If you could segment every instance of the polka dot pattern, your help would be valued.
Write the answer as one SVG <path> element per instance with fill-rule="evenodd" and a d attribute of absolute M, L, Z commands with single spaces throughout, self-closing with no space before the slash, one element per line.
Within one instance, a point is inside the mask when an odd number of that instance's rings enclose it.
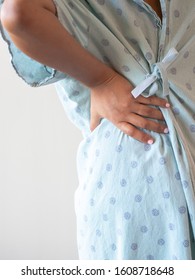
<path fill-rule="evenodd" d="M 135 86 L 145 79 L 146 75 L 151 74 L 155 64 L 162 61 L 171 46 L 175 47 L 179 53 L 177 58 L 168 68 L 166 73 L 170 92 L 167 98 L 171 104 L 168 112 L 162 108 L 169 131 L 167 135 L 146 131 L 154 137 L 156 142 L 152 145 L 144 144 L 124 134 L 110 122 L 106 119 L 102 119 L 98 127 L 91 133 L 90 128 L 90 92 L 84 85 L 60 72 L 40 64 L 25 56 L 11 44 L 11 51 L 14 55 L 13 64 L 19 75 L 30 84 L 34 86 L 56 82 L 56 88 L 65 111 L 70 120 L 82 131 L 84 138 L 79 147 L 77 162 L 79 177 L 79 186 L 75 194 L 75 205 L 77 220 L 79 257 L 83 259 L 144 259 L 148 260 L 161 259 L 191 259 L 191 244 L 188 226 L 188 216 L 195 230 L 195 208 L 192 176 L 195 172 L 194 166 L 188 159 L 187 149 L 194 160 L 195 156 L 194 136 L 195 132 L 194 91 L 195 87 L 194 38 L 195 29 L 194 24 L 195 16 L 191 12 L 195 7 L 195 1 L 187 1 L 183 10 L 182 1 L 166 0 L 166 7 L 161 0 L 162 8 L 163 22 L 161 23 L 152 10 L 148 10 L 143 1 L 133 1 L 91 0 L 74 1 L 54 0 L 61 23 L 80 44 L 97 58 L 120 73 Z M 162 98 L 163 83 L 159 82 L 159 89 L 154 93 Z M 166 19 L 167 15 L 171 16 L 171 20 Z M 149 93 L 147 88 L 144 94 Z"/>
<path fill-rule="evenodd" d="M 145 226 L 141 226 L 140 230 L 141 230 L 142 233 L 146 233 L 148 230 L 149 229 Z"/>
<path fill-rule="evenodd" d="M 158 241 L 158 245 L 163 246 L 165 244 L 165 240 L 163 239 L 159 239 Z"/>
<path fill-rule="evenodd" d="M 136 243 L 132 243 L 131 245 L 131 249 L 134 251 L 138 249 L 138 245 Z"/>
<path fill-rule="evenodd" d="M 156 144 L 150 145 L 141 143 L 125 136 L 109 122 L 104 118 L 95 133 L 87 133 L 87 137 L 84 141 L 82 156 L 80 161 L 79 168 L 85 188 L 78 188 L 76 195 L 78 233 L 78 238 L 80 245 L 79 254 L 81 258 L 98 259 L 116 259 L 120 258 L 129 259 L 144 259 L 148 260 L 161 259 L 188 259 L 190 255 L 190 244 L 188 228 L 188 216 L 186 200 L 190 202 L 191 181 L 186 168 L 186 164 L 182 159 L 185 152 L 180 143 L 174 143 L 172 120 L 166 119 L 170 134 L 164 135 L 154 135 Z M 144 65 L 145 70 L 148 64 L 148 74 L 156 62 L 157 56 L 162 60 L 168 50 L 166 43 L 176 39 L 184 14 L 180 4 L 168 1 L 167 7 L 171 6 L 171 11 L 167 11 L 164 6 L 162 12 L 165 22 L 167 14 L 172 14 L 172 22 L 166 26 L 161 26 L 165 36 L 164 40 L 158 39 L 160 21 L 151 13 L 146 12 L 146 7 L 142 1 L 123 1 L 89 0 L 91 6 L 97 15 L 97 19 L 101 22 L 101 26 L 91 25 L 86 28 L 91 37 L 89 41 L 89 50 L 106 64 L 114 66 L 118 72 L 134 82 L 140 73 L 140 65 Z M 175 119 L 186 137 L 190 137 L 192 144 L 195 131 L 195 121 L 194 104 L 187 105 L 180 92 L 182 89 L 185 95 L 191 95 L 195 86 L 195 65 L 192 58 L 195 53 L 189 44 L 179 52 L 179 57 L 170 66 L 167 70 L 167 76 L 170 81 L 171 93 L 169 97 L 171 104 L 171 110 Z M 79 116 L 84 117 L 84 108 L 79 103 L 75 111 L 75 119 Z M 73 97 L 75 102 L 81 98 L 82 90 L 74 87 Z M 195 211 L 191 207 L 190 216 L 193 221 Z M 185 32 L 191 32 L 190 20 L 187 26 Z M 116 26 L 113 25 L 112 17 L 116 19 Z M 174 85 L 175 81 L 179 88 L 178 92 Z M 161 90 L 155 94 L 162 97 Z M 189 114 L 185 108 L 191 108 Z M 110 36 L 110 29 L 115 34 Z M 118 42 L 115 38 L 121 36 Z M 174 159 L 179 157 L 179 163 Z M 76 10 L 75 3 L 72 11 Z M 188 68 L 188 76 L 185 75 Z M 106 27 L 110 28 L 108 33 Z M 128 24 L 127 29 L 124 24 Z"/>

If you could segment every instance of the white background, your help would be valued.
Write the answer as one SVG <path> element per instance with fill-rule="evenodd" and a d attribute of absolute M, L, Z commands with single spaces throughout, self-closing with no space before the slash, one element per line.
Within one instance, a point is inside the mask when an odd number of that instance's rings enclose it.
<path fill-rule="evenodd" d="M 52 259 L 78 259 L 76 241 L 76 221 L 74 209 L 74 192 L 78 185 L 76 169 L 76 154 L 78 145 L 82 138 L 81 133 L 68 120 L 56 93 L 54 85 L 37 88 L 32 88 L 16 75 L 11 65 L 7 46 L 0 36 L 0 256 L 0 260 L 33 259 L 41 259 L 45 260 Z"/>

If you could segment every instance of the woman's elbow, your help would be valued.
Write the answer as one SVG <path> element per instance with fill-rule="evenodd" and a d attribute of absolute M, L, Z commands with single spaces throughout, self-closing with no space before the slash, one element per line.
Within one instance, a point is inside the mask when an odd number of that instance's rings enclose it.
<path fill-rule="evenodd" d="M 27 25 L 28 21 L 28 14 L 26 2 L 29 2 L 25 0 L 5 0 L 2 6 L 1 10 L 0 19 L 3 27 L 9 32 L 14 34 L 15 33 L 16 33 L 22 29 Z"/>

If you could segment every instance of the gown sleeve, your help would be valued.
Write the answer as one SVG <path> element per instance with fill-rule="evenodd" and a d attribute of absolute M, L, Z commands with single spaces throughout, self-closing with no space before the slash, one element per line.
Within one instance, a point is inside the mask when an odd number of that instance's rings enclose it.
<path fill-rule="evenodd" d="M 26 55 L 15 46 L 11 39 L 9 35 L 3 27 L 1 21 L 0 22 L 0 30 L 1 36 L 8 45 L 9 52 L 11 57 L 11 62 L 15 70 L 19 77 L 21 77 L 25 82 L 31 86 L 36 87 L 49 84 L 54 83 L 65 78 L 66 76 L 65 74 L 61 72 L 40 63 L 32 59 Z M 1 10 L 4 0 L 0 0 L 0 10 Z"/>

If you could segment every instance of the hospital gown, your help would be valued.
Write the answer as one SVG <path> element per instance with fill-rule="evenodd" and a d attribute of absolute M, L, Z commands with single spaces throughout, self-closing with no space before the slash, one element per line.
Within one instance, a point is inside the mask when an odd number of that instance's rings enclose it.
<path fill-rule="evenodd" d="M 147 97 L 155 94 L 162 98 L 167 98 L 171 105 L 171 109 L 161 109 L 169 129 L 168 135 L 149 132 L 155 139 L 155 143 L 151 145 L 144 144 L 126 135 L 104 118 L 94 131 L 90 133 L 90 91 L 82 84 L 65 74 L 37 62 L 26 56 L 14 46 L 5 30 L 1 26 L 2 36 L 9 44 L 9 48 L 12 55 L 12 63 L 19 76 L 32 86 L 38 86 L 55 83 L 58 94 L 68 117 L 83 132 L 83 140 L 79 146 L 77 159 L 79 184 L 75 194 L 75 205 L 77 221 L 79 259 L 142 259 L 146 260 L 159 259 L 192 259 L 191 250 L 194 246 L 195 218 L 195 38 L 195 0 L 161 0 L 162 16 L 162 22 L 152 8 L 142 0 L 55 0 L 58 18 L 62 24 L 80 44 L 99 59 L 114 69 L 129 80 L 135 88 L 135 95 L 141 94 Z"/>

